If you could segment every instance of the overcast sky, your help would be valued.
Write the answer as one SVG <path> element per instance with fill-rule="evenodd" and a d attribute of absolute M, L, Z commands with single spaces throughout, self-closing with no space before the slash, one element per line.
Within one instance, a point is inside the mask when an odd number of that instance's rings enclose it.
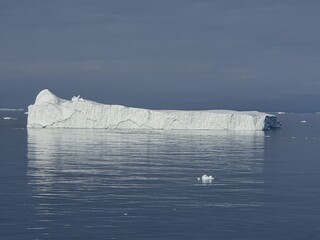
<path fill-rule="evenodd" d="M 320 0 L 286 0 L 142 0 L 46 0 L 0 0 L 0 107 L 26 107 L 32 103 L 40 90 L 47 88 L 59 96 L 68 99 L 79 94 L 84 98 L 106 103 L 158 109 L 221 109 L 307 112 L 320 110 Z"/>

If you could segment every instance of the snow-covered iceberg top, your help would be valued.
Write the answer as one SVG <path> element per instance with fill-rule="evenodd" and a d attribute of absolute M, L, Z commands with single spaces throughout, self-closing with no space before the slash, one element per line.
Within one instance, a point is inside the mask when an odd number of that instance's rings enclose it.
<path fill-rule="evenodd" d="M 186 111 L 164 110 L 153 110 L 129 107 L 118 105 L 107 105 L 83 99 L 79 97 L 73 97 L 71 101 L 66 100 L 59 98 L 46 89 L 39 93 L 34 104 L 28 107 L 28 128 L 94 128 L 117 129 L 154 129 L 158 130 L 167 129 L 172 129 L 216 130 L 265 130 L 279 126 L 276 116 L 259 112 L 243 112 L 224 110 Z"/>

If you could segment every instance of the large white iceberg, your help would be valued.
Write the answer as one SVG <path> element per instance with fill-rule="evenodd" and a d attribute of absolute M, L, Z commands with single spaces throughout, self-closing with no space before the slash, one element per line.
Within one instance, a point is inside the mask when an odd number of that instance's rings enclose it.
<path fill-rule="evenodd" d="M 116 129 L 140 129 L 171 130 L 175 129 L 212 130 L 265 130 L 279 126 L 276 116 L 259 112 L 243 112 L 223 110 L 189 111 L 165 110 L 153 110 L 129 107 L 118 105 L 107 105 L 83 99 L 79 97 L 73 97 L 71 101 L 66 100 L 59 98 L 46 89 L 39 93 L 34 104 L 28 107 L 28 128 L 93 128 Z"/>

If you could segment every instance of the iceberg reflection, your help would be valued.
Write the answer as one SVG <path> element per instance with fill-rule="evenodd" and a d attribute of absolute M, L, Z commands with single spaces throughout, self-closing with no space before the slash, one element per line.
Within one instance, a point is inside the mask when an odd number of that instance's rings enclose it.
<path fill-rule="evenodd" d="M 55 173 L 53 170 L 64 171 L 94 172 L 98 173 L 104 170 L 99 168 L 90 168 L 91 164 L 106 165 L 114 164 L 119 166 L 124 164 L 133 163 L 142 163 L 146 160 L 151 163 L 158 165 L 162 165 L 161 158 L 165 156 L 164 163 L 169 158 L 173 158 L 172 165 L 176 164 L 176 160 L 188 162 L 190 161 L 202 163 L 201 161 L 203 157 L 212 156 L 211 162 L 213 165 L 222 161 L 233 168 L 250 169 L 255 166 L 251 159 L 263 158 L 264 142 L 264 132 L 258 131 L 246 131 L 242 132 L 236 131 L 156 131 L 133 132 L 119 131 L 89 130 L 67 129 L 68 130 L 56 129 L 28 129 L 28 147 L 29 167 L 40 172 L 45 175 Z M 242 159 L 238 162 L 234 160 Z M 81 169 L 78 165 L 82 165 Z"/>
<path fill-rule="evenodd" d="M 144 225 L 150 225 L 154 220 L 155 213 L 163 228 L 170 229 L 185 220 L 191 221 L 195 210 L 211 220 L 215 215 L 210 216 L 205 212 L 225 208 L 256 207 L 261 205 L 261 195 L 263 179 L 264 141 L 264 132 L 260 131 L 211 131 L 207 132 L 203 131 L 107 131 L 95 129 L 66 129 L 28 129 L 28 181 L 31 197 L 38 199 L 37 212 L 40 218 L 40 223 L 54 221 L 56 215 L 63 215 L 65 224 L 69 225 L 77 219 L 88 219 L 79 223 L 82 227 L 94 226 L 108 229 L 116 234 L 139 230 Z M 196 178 L 205 174 L 212 175 L 216 179 L 209 184 L 204 184 Z M 167 213 L 173 209 L 180 212 L 180 218 Z M 124 218 L 124 213 L 130 219 L 131 225 L 121 226 L 128 223 Z"/>
<path fill-rule="evenodd" d="M 98 181 L 99 177 L 95 178 L 92 176 L 101 174 L 111 179 L 143 178 L 147 176 L 155 179 L 175 173 L 186 177 L 186 173 L 192 170 L 203 169 L 209 171 L 224 171 L 229 170 L 235 172 L 251 172 L 262 171 L 262 163 L 264 152 L 264 133 L 260 131 L 210 131 L 145 131 L 141 132 L 123 131 L 84 130 L 74 129 L 63 130 L 59 129 L 28 129 L 28 159 L 29 173 L 42 183 L 54 183 L 62 173 L 79 174 L 77 178 L 69 178 L 68 183 L 74 182 L 92 182 L 93 179 Z M 197 172 L 194 176 L 197 176 L 203 172 Z"/>

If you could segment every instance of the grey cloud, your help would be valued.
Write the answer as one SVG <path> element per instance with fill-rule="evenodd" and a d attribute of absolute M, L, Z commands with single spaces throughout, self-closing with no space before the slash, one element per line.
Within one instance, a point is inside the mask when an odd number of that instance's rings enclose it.
<path fill-rule="evenodd" d="M 269 102 L 283 102 L 282 107 L 293 108 L 297 106 L 296 111 L 303 111 L 303 99 L 309 104 L 311 99 L 307 94 L 320 94 L 319 77 L 320 33 L 316 30 L 318 26 L 320 5 L 319 1 L 228 1 L 184 0 L 154 1 L 150 0 L 126 1 L 122 0 L 106 1 L 95 0 L 89 1 L 80 0 L 76 1 L 1 1 L 0 6 L 0 84 L 2 89 L 0 100 L 3 104 L 8 103 L 7 96 L 15 91 L 15 86 L 24 83 L 29 94 L 16 100 L 17 107 L 30 101 L 30 96 L 43 87 L 52 87 L 63 95 L 74 95 L 73 91 L 102 102 L 108 101 L 152 107 L 185 108 L 232 108 L 270 110 Z"/>

